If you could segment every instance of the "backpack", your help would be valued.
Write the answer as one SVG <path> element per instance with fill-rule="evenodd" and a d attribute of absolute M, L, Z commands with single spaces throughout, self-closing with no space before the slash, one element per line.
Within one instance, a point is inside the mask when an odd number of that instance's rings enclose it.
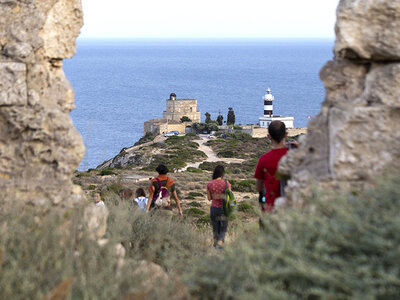
<path fill-rule="evenodd" d="M 225 180 L 225 191 L 223 199 L 223 207 L 224 215 L 227 217 L 229 217 L 232 213 L 236 204 L 236 201 L 234 196 L 232 192 L 228 188 L 227 180 Z"/>
<path fill-rule="evenodd" d="M 165 186 L 163 186 L 158 178 L 156 178 L 157 181 L 160 187 L 159 192 L 154 196 L 154 200 L 153 200 L 156 206 L 161 207 L 169 207 L 170 203 L 170 193 L 167 187 L 166 186 L 168 182 L 168 178 L 167 181 L 167 182 Z"/>

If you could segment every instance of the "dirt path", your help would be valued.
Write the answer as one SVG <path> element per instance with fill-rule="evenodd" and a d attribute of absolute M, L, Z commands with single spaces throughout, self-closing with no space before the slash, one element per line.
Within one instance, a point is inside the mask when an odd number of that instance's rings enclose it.
<path fill-rule="evenodd" d="M 180 170 L 185 171 L 186 171 L 188 167 L 193 167 L 198 168 L 201 163 L 204 162 L 213 162 L 222 161 L 228 163 L 241 163 L 245 160 L 241 159 L 233 158 L 224 158 L 218 157 L 214 151 L 213 152 L 212 148 L 204 144 L 209 140 L 206 136 L 200 136 L 200 140 L 196 140 L 196 141 L 199 145 L 199 146 L 198 150 L 203 151 L 207 156 L 207 158 L 201 161 L 193 163 L 190 163 L 185 167 Z"/>

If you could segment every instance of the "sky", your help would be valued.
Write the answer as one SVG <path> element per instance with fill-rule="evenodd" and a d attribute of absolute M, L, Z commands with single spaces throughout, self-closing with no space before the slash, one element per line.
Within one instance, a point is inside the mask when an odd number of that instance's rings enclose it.
<path fill-rule="evenodd" d="M 334 38 L 335 11 L 339 0 L 199 0 L 82 0 L 84 13 L 84 25 L 81 32 L 81 38 L 330 38 Z"/>

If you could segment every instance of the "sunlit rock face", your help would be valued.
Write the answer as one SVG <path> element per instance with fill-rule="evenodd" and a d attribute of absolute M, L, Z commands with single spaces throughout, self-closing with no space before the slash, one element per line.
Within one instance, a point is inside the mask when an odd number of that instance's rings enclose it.
<path fill-rule="evenodd" d="M 336 36 L 334 51 L 334 60 L 329 62 L 321 69 L 320 76 L 326 90 L 326 96 L 320 113 L 308 123 L 308 134 L 300 149 L 288 154 L 280 163 L 280 172 L 292 175 L 286 190 L 288 201 L 294 205 L 301 205 L 306 197 L 312 195 L 315 185 L 323 188 L 340 187 L 345 189 L 365 183 L 389 167 L 400 167 L 400 0 L 341 0 L 337 9 Z"/>
<path fill-rule="evenodd" d="M 72 185 L 71 174 L 79 165 L 84 153 L 84 147 L 81 137 L 73 126 L 69 113 L 73 109 L 74 94 L 71 86 L 65 77 L 62 67 L 62 59 L 71 57 L 75 52 L 75 40 L 79 34 L 82 23 L 82 9 L 80 0 L 8 0 L 0 2 L 0 181 L 1 197 L 6 199 L 29 202 L 39 205 L 55 204 L 72 206 L 81 200 L 80 188 Z"/>

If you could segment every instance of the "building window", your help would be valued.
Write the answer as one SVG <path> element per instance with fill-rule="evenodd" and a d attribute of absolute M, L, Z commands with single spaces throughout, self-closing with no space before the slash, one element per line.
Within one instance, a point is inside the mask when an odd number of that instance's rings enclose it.
<path fill-rule="evenodd" d="M 191 106 L 190 108 L 190 112 L 193 112 L 193 108 Z"/>

